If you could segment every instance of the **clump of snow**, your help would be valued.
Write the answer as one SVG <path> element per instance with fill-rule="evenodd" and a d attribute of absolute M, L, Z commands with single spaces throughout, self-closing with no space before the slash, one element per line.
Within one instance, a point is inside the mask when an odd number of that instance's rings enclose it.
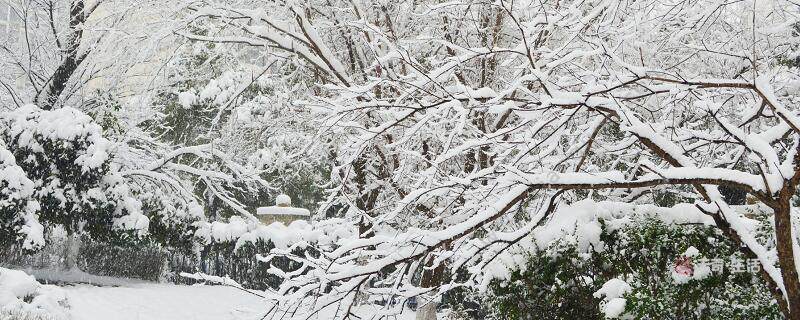
<path fill-rule="evenodd" d="M 211 235 L 215 241 L 220 242 L 234 241 L 236 240 L 248 231 L 248 224 L 242 217 L 234 216 L 230 218 L 228 223 L 217 221 L 212 222 L 210 226 Z"/>
<path fill-rule="evenodd" d="M 604 312 L 606 318 L 618 318 L 624 311 L 626 304 L 626 300 L 623 298 L 614 298 L 607 301 L 601 310 Z"/>
<path fill-rule="evenodd" d="M 317 243 L 321 239 L 322 235 L 320 230 L 315 230 L 314 226 L 305 221 L 300 220 L 291 222 L 288 226 L 281 223 L 273 223 L 267 226 L 261 226 L 252 232 L 255 237 L 259 239 L 267 239 L 273 243 L 277 249 L 285 249 L 293 245 L 305 243 Z"/>
<path fill-rule="evenodd" d="M 330 245 L 343 238 L 351 237 L 356 233 L 352 230 L 344 230 L 340 227 L 336 227 L 332 224 L 313 224 L 302 220 L 294 221 L 287 225 L 277 222 L 267 225 L 247 220 L 237 216 L 232 216 L 228 222 L 216 221 L 211 223 L 199 222 L 195 235 L 209 242 L 235 242 L 237 249 L 243 245 L 260 241 L 272 243 L 277 249 L 285 249 L 289 247 L 314 243 L 320 245 Z"/>
<path fill-rule="evenodd" d="M 236 121 L 243 124 L 248 124 L 252 122 L 253 122 L 253 118 L 252 109 L 248 107 L 239 107 L 235 109 L 236 115 Z"/>
<path fill-rule="evenodd" d="M 710 225 L 714 223 L 712 219 L 690 204 L 680 204 L 670 208 L 660 207 L 653 205 L 641 205 L 607 201 L 596 202 L 590 199 L 585 199 L 561 208 L 554 212 L 553 217 L 545 226 L 536 229 L 535 234 L 538 246 L 545 247 L 552 242 L 565 236 L 571 234 L 586 238 L 586 242 L 597 243 L 599 237 L 594 226 L 599 226 L 599 221 L 603 221 L 608 229 L 615 230 L 623 227 L 638 219 L 649 217 L 656 218 L 667 224 L 694 223 Z M 592 227 L 574 230 L 584 224 L 594 225 Z"/>
<path fill-rule="evenodd" d="M 120 230 L 131 230 L 135 232 L 140 236 L 146 235 L 149 228 L 149 218 L 140 212 L 136 212 L 136 214 L 125 215 L 115 219 L 114 224 L 114 228 Z"/>
<path fill-rule="evenodd" d="M 281 205 L 290 206 L 291 204 L 291 197 L 285 194 L 281 194 L 276 197 L 276 205 L 281 206 Z"/>
<path fill-rule="evenodd" d="M 67 301 L 65 293 L 59 287 L 48 285 L 43 285 L 36 281 L 34 277 L 18 270 L 7 269 L 0 267 L 0 311 L 21 314 L 28 314 L 36 316 L 47 316 L 56 319 L 68 319 L 66 307 Z"/>
<path fill-rule="evenodd" d="M 196 280 L 205 282 L 211 284 L 215 284 L 232 286 L 238 288 L 243 288 L 239 283 L 232 279 L 227 276 L 222 277 L 204 274 L 199 272 L 195 273 L 191 273 L 181 272 L 180 275 L 182 277 Z"/>
<path fill-rule="evenodd" d="M 609 280 L 597 291 L 592 295 L 597 298 L 605 296 L 607 298 L 612 298 L 621 297 L 625 294 L 630 292 L 632 289 L 628 283 L 618 278 L 614 278 Z"/>
<path fill-rule="evenodd" d="M 134 197 L 132 192 L 127 184 L 123 183 L 122 177 L 117 174 L 111 174 L 103 177 L 103 183 L 106 187 L 107 192 L 116 200 L 115 216 L 116 218 L 113 223 L 114 227 L 119 230 L 133 230 L 140 236 L 144 236 L 149 228 L 149 218 L 143 214 L 142 205 L 141 201 Z"/>
<path fill-rule="evenodd" d="M 34 190 L 33 182 L 28 179 L 21 167 L 17 165 L 16 160 L 12 153 L 5 148 L 0 140 L 0 174 L 0 183 L 4 183 L 8 189 L 8 191 L 4 188 L 3 191 L 8 194 L 6 199 L 24 198 L 30 196 Z M 13 190 L 14 192 L 8 192 Z"/>
<path fill-rule="evenodd" d="M 76 141 L 85 139 L 88 143 L 88 148 L 78 158 L 75 164 L 83 168 L 84 172 L 89 170 L 98 168 L 108 160 L 111 143 L 102 136 L 102 128 L 94 122 L 92 118 L 79 110 L 69 107 L 64 107 L 53 110 L 43 110 L 33 105 L 26 105 L 11 112 L 3 114 L 1 118 L 9 123 L 7 135 L 17 137 L 16 143 L 23 147 L 29 148 L 35 152 L 43 152 L 43 146 L 39 144 L 38 139 L 51 140 Z"/>
<path fill-rule="evenodd" d="M 45 246 L 44 231 L 44 227 L 40 222 L 38 218 L 38 214 L 34 213 L 38 210 L 38 202 L 32 200 L 27 207 L 26 205 L 25 213 L 23 217 L 24 221 L 24 225 L 19 230 L 20 234 L 24 235 L 24 238 L 22 242 L 22 248 L 24 249 L 31 250 Z"/>
<path fill-rule="evenodd" d="M 197 95 L 194 93 L 194 89 L 190 91 L 180 92 L 178 95 L 178 101 L 183 108 L 189 109 L 198 99 Z"/>
<path fill-rule="evenodd" d="M 637 216 L 648 215 L 655 217 L 668 224 L 675 223 L 694 223 L 713 224 L 712 220 L 691 205 L 681 205 L 671 208 L 666 208 L 649 205 L 639 205 L 605 201 L 601 202 L 596 202 L 590 199 L 586 199 L 558 209 L 548 223 L 532 232 L 537 248 L 546 248 L 556 240 L 565 240 L 577 244 L 579 252 L 587 252 L 593 249 L 598 252 L 602 252 L 605 247 L 600 238 L 602 230 L 601 220 L 609 230 L 619 229 L 631 223 Z"/>
<path fill-rule="evenodd" d="M 695 265 L 693 279 L 697 280 L 701 280 L 706 278 L 712 274 L 712 272 L 711 267 L 707 264 L 697 264 L 699 265 Z"/>
<path fill-rule="evenodd" d="M 201 89 L 199 93 L 192 102 L 195 103 L 203 101 L 207 101 L 219 105 L 226 103 L 230 99 L 238 94 L 243 89 L 240 84 L 251 79 L 247 79 L 248 74 L 244 72 L 240 72 L 226 71 L 219 77 L 211 80 Z"/>
<path fill-rule="evenodd" d="M 675 267 L 677 268 L 673 269 L 671 275 L 672 275 L 672 279 L 675 283 L 680 284 L 688 283 L 692 278 L 693 271 L 689 273 L 683 271 L 680 267 Z"/>
<path fill-rule="evenodd" d="M 538 248 L 546 248 L 553 242 L 559 239 L 566 239 L 576 243 L 580 252 L 585 252 L 591 248 L 599 249 L 603 247 L 600 237 L 602 230 L 599 217 L 603 212 L 597 211 L 592 201 L 580 201 L 563 210 L 559 210 L 547 224 L 545 228 L 537 229 L 534 235 Z"/>
<path fill-rule="evenodd" d="M 621 316 L 624 311 L 626 304 L 626 299 L 622 298 L 626 293 L 630 293 L 632 289 L 628 283 L 620 279 L 615 278 L 608 281 L 597 291 L 592 295 L 597 298 L 604 297 L 600 305 L 600 309 L 604 313 L 606 318 L 617 318 Z"/>

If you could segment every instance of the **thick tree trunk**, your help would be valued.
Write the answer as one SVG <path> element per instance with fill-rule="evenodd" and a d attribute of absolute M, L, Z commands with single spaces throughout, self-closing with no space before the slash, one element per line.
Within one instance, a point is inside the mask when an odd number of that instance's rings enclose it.
<path fill-rule="evenodd" d="M 63 58 L 60 64 L 46 84 L 46 87 L 39 92 L 35 100 L 39 107 L 45 110 L 52 110 L 58 102 L 59 98 L 66 88 L 68 82 L 76 71 L 85 58 L 86 54 L 79 54 L 79 48 L 82 40 L 83 30 L 83 24 L 86 19 L 84 0 L 77 0 L 72 2 L 70 10 L 70 18 L 69 25 L 70 33 L 62 48 Z"/>
<path fill-rule="evenodd" d="M 81 245 L 81 241 L 79 236 L 75 234 L 70 234 L 67 238 L 66 244 L 65 245 L 64 264 L 63 266 L 65 270 L 72 270 L 77 268 L 77 261 Z"/>
<path fill-rule="evenodd" d="M 432 301 L 417 309 L 416 320 L 437 320 L 436 314 L 436 310 L 439 303 Z"/>
<path fill-rule="evenodd" d="M 791 215 L 790 217 L 791 207 L 790 202 L 791 194 L 782 194 L 777 205 L 774 209 L 775 229 L 776 234 L 778 258 L 782 277 L 785 288 L 785 293 L 788 300 L 789 314 L 786 319 L 800 320 L 800 282 L 794 258 L 794 253 L 792 232 Z"/>
<path fill-rule="evenodd" d="M 436 268 L 430 269 L 423 269 L 420 282 L 420 286 L 424 288 L 431 288 L 441 284 L 445 269 L 444 264 L 440 264 Z M 421 306 L 417 311 L 416 320 L 436 320 L 436 313 L 438 305 L 438 302 L 428 300 L 419 302 L 427 304 Z M 430 268 L 435 260 L 431 257 L 425 265 Z M 434 298 L 430 297 L 431 300 Z"/>

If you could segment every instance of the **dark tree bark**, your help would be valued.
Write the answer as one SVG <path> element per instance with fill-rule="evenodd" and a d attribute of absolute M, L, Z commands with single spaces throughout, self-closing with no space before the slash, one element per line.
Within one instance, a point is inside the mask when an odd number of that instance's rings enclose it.
<path fill-rule="evenodd" d="M 800 183 L 800 154 L 795 154 L 793 163 L 795 174 L 785 182 L 774 202 L 766 204 L 771 206 L 774 212 L 774 216 L 777 252 L 780 269 L 785 289 L 785 293 L 787 300 L 789 313 L 786 319 L 800 320 L 800 279 L 798 275 L 794 252 L 791 215 L 792 206 L 791 201 Z M 798 145 L 796 151 L 800 151 L 800 145 Z"/>
<path fill-rule="evenodd" d="M 84 0 L 77 0 L 72 2 L 69 17 L 69 32 L 67 40 L 63 44 L 62 53 L 63 57 L 61 62 L 45 85 L 45 87 L 39 91 L 35 100 L 39 107 L 45 110 L 52 110 L 57 104 L 69 81 L 75 73 L 86 57 L 86 54 L 80 54 L 79 49 L 83 36 L 83 25 L 86 20 L 86 15 Z"/>
<path fill-rule="evenodd" d="M 776 243 L 779 263 L 788 302 L 789 314 L 787 318 L 794 320 L 800 320 L 800 279 L 798 275 L 794 257 L 791 218 L 790 214 L 791 210 L 790 199 L 792 193 L 785 193 L 787 189 L 784 189 L 778 202 L 774 209 L 775 230 L 777 239 Z"/>

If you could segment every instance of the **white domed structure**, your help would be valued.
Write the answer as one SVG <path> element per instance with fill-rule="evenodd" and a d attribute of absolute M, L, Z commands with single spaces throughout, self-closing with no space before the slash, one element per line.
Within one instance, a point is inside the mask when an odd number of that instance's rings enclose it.
<path fill-rule="evenodd" d="M 280 222 L 287 225 L 294 221 L 301 220 L 310 220 L 310 211 L 303 208 L 296 208 L 291 206 L 291 197 L 285 194 L 281 194 L 276 197 L 274 206 L 256 208 L 256 215 L 263 224 L 268 225 L 276 222 Z"/>
<path fill-rule="evenodd" d="M 276 197 L 276 198 L 275 202 L 276 206 L 284 207 L 288 207 L 291 206 L 291 197 L 285 194 L 281 194 Z"/>

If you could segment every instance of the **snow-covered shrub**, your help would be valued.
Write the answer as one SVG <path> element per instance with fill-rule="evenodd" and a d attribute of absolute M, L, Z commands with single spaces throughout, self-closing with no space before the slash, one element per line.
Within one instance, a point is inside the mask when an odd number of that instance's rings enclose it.
<path fill-rule="evenodd" d="M 80 270 L 95 275 L 141 279 L 153 281 L 159 281 L 164 270 L 166 256 L 165 252 L 156 246 L 149 244 L 138 244 L 135 246 L 119 246 L 96 242 L 84 242 L 81 247 L 77 263 Z"/>
<path fill-rule="evenodd" d="M 25 250 L 43 246 L 44 242 L 42 226 L 38 219 L 37 212 L 40 204 L 34 199 L 34 186 L 21 167 L 17 165 L 14 155 L 6 149 L 4 143 L 0 139 L 0 245 L 7 246 L 7 242 L 20 243 Z"/>
<path fill-rule="evenodd" d="M 0 222 L 4 226 L 12 225 L 17 234 L 16 240 L 26 249 L 34 249 L 44 244 L 43 231 L 59 225 L 71 234 L 85 233 L 98 240 L 108 241 L 142 235 L 148 228 L 148 219 L 141 214 L 141 204 L 134 197 L 122 177 L 117 174 L 111 160 L 112 145 L 102 134 L 102 129 L 88 116 L 77 109 L 66 107 L 54 110 L 44 110 L 32 105 L 28 105 L 0 114 L 0 169 L 5 173 L 0 183 L 4 197 L 0 199 Z M 2 207 L 10 207 L 18 213 L 10 215 Z"/>
<path fill-rule="evenodd" d="M 197 252 L 187 254 L 175 251 L 169 252 L 167 260 L 167 280 L 179 283 L 194 283 L 196 279 L 181 277 L 181 273 L 200 273 L 205 275 L 229 277 L 245 288 L 260 290 L 277 288 L 283 280 L 279 273 L 294 271 L 300 264 L 282 255 L 286 253 L 301 257 L 318 255 L 318 253 L 310 244 L 331 245 L 340 236 L 322 226 L 313 225 L 305 221 L 296 221 L 286 225 L 278 222 L 268 225 L 253 222 L 234 216 L 227 222 L 216 221 L 211 223 L 200 223 L 197 232 Z"/>
<path fill-rule="evenodd" d="M 18 318 L 19 319 L 69 319 L 66 312 L 67 300 L 65 293 L 58 287 L 50 285 L 43 285 L 36 281 L 34 277 L 27 274 L 21 271 L 3 268 L 0 267 L 0 318 L 5 319 L 6 314 L 12 319 Z"/>
<path fill-rule="evenodd" d="M 631 317 L 637 319 L 663 319 L 674 318 L 707 319 L 781 319 L 778 307 L 758 274 L 745 272 L 733 273 L 727 269 L 717 272 L 700 272 L 707 266 L 696 263 L 700 258 L 728 260 L 732 258 L 742 258 L 736 247 L 715 229 L 701 225 L 669 225 L 653 217 L 636 217 L 636 223 L 628 223 L 621 227 L 603 223 L 599 243 L 583 249 L 572 239 L 559 240 L 542 251 L 531 253 L 525 266 L 512 272 L 508 279 L 493 281 L 488 300 L 493 316 L 498 319 L 523 319 L 532 314 L 549 314 L 551 319 L 599 319 L 615 317 Z M 691 275 L 684 281 L 674 281 L 674 274 L 681 269 L 681 259 L 694 258 Z"/>
<path fill-rule="evenodd" d="M 17 310 L 11 311 L 0 311 L 0 319 L 3 320 L 54 320 L 55 318 L 51 316 L 44 314 L 33 314 Z"/>
<path fill-rule="evenodd" d="M 272 242 L 259 240 L 253 243 L 249 243 L 236 247 L 236 241 L 214 242 L 204 247 L 199 255 L 191 255 L 173 254 L 169 260 L 167 266 L 170 271 L 167 275 L 167 280 L 172 282 L 189 284 L 197 282 L 197 279 L 182 277 L 181 273 L 199 273 L 205 276 L 213 276 L 228 277 L 246 289 L 264 290 L 270 288 L 277 288 L 283 279 L 269 272 L 271 265 L 254 258 L 259 255 L 267 256 L 275 246 Z M 272 261 L 273 265 L 286 271 L 291 271 L 290 261 Z M 302 254 L 302 250 L 295 250 L 295 254 Z"/>

